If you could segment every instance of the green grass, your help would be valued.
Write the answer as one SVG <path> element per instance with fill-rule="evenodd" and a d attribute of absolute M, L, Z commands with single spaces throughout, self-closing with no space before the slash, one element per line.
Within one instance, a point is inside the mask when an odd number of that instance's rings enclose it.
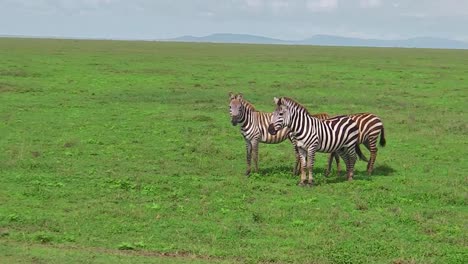
<path fill-rule="evenodd" d="M 116 263 L 233 263 L 284 262 L 303 263 L 467 263 L 467 248 L 468 118 L 468 50 L 443 50 L 202 44 L 141 42 L 17 39 L 0 39 L 0 255 L 10 263 Z M 318 154 L 315 171 L 317 185 L 312 188 L 296 187 L 297 179 L 291 176 L 294 155 L 290 143 L 260 146 L 260 173 L 245 179 L 245 146 L 238 127 L 231 127 L 228 111 L 228 91 L 240 92 L 261 111 L 274 111 L 273 96 L 289 96 L 304 104 L 312 113 L 325 112 L 332 114 L 371 112 L 380 116 L 385 123 L 387 146 L 379 149 L 374 176 L 366 176 L 366 163 L 358 162 L 354 182 L 347 182 L 344 177 L 323 177 L 327 155 Z"/>

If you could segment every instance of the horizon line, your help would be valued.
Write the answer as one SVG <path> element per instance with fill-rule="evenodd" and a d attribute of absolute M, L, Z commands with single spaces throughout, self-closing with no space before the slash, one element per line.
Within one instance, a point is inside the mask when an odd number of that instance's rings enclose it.
<path fill-rule="evenodd" d="M 184 37 L 189 37 L 200 38 L 207 37 L 215 35 L 231 35 L 259 37 L 282 41 L 293 42 L 297 42 L 302 41 L 318 36 L 336 37 L 343 38 L 351 39 L 368 40 L 391 41 L 408 40 L 422 38 L 428 38 L 442 40 L 447 40 L 459 42 L 466 44 L 468 44 L 468 40 L 463 40 L 451 38 L 429 36 L 425 35 L 410 37 L 394 38 L 390 39 L 384 38 L 358 37 L 348 36 L 329 34 L 315 34 L 308 37 L 303 38 L 296 40 L 286 39 L 246 33 L 238 33 L 219 32 L 203 35 L 180 35 L 175 37 L 165 38 L 143 38 L 121 37 L 104 37 L 70 36 L 50 35 L 8 34 L 1 34 L 0 32 L 0 37 L 12 37 L 35 38 L 46 38 L 69 39 L 78 39 L 101 40 L 121 40 L 162 41 L 171 40 Z"/>
<path fill-rule="evenodd" d="M 332 47 L 359 47 L 382 48 L 406 48 L 429 49 L 465 50 L 468 50 L 468 42 L 445 38 L 423 36 L 400 39 L 394 39 L 390 40 L 382 39 L 371 39 L 352 37 L 346 37 L 337 35 L 317 34 L 311 37 L 300 40 L 289 40 L 277 39 L 258 35 L 234 33 L 215 33 L 199 37 L 189 35 L 185 35 L 173 38 L 160 39 L 138 38 L 117 38 L 111 37 L 107 38 L 103 37 L 80 37 L 33 35 L 22 35 L 0 34 L 0 38 L 10 38 L 33 39 L 46 39 L 69 40 L 90 40 L 113 41 L 134 41 L 157 42 L 168 42 L 191 43 L 205 43 L 224 44 L 269 45 L 313 46 Z M 358 40 L 362 40 L 393 41 L 402 41 L 415 39 L 428 38 L 458 42 L 467 45 L 467 47 L 429 47 L 407 46 L 403 46 L 391 45 L 387 46 L 367 45 L 358 45 L 354 44 L 350 45 L 342 44 L 325 44 L 303 43 L 298 43 L 307 40 L 315 36 L 324 36 Z M 225 41 L 195 41 L 197 40 L 189 41 L 179 40 L 177 39 L 185 37 L 202 38 L 217 35 L 224 35 L 231 35 L 259 37 L 274 40 L 286 42 L 284 43 L 268 43 Z"/>

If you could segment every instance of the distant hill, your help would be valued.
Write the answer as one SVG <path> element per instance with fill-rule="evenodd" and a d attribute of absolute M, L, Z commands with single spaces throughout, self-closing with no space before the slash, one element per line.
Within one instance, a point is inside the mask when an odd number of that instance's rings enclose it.
<path fill-rule="evenodd" d="M 339 46 L 354 46 L 377 47 L 394 47 L 417 48 L 435 48 L 458 49 L 468 49 L 468 43 L 460 41 L 440 38 L 426 37 L 421 37 L 405 39 L 395 40 L 367 39 L 344 37 L 329 35 L 317 35 L 303 40 L 295 41 L 277 39 L 260 36 L 243 34 L 230 34 L 220 33 L 201 37 L 185 36 L 171 39 L 167 39 L 167 41 L 189 42 L 202 42 L 225 43 L 239 43 L 262 44 L 280 44 L 303 45 Z"/>
<path fill-rule="evenodd" d="M 241 43 L 264 44 L 288 44 L 289 42 L 283 40 L 253 35 L 241 34 L 217 33 L 219 34 L 214 34 L 202 37 L 184 36 L 168 40 L 172 41 L 191 42 L 203 42 L 224 43 Z"/>
<path fill-rule="evenodd" d="M 454 40 L 438 38 L 426 37 L 421 37 L 405 39 L 395 40 L 368 39 L 352 38 L 335 36 L 327 35 L 316 35 L 314 37 L 297 42 L 303 44 L 313 45 L 336 46 L 359 46 L 382 47 L 394 47 L 417 48 L 437 48 L 460 49 L 468 49 L 468 43 L 463 42 Z"/>
<path fill-rule="evenodd" d="M 417 47 L 438 48 L 463 49 L 468 49 L 468 43 L 466 42 L 459 41 L 455 40 L 438 38 L 426 37 L 419 37 L 417 38 L 412 38 L 404 40 L 402 40 L 402 45 Z"/>

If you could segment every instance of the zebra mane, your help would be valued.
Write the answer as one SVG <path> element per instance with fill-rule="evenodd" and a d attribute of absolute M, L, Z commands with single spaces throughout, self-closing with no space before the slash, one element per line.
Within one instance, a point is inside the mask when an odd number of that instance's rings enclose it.
<path fill-rule="evenodd" d="M 281 97 L 279 101 L 278 99 L 278 105 L 286 105 L 287 107 L 291 107 L 298 108 L 303 111 L 309 115 L 311 115 L 306 107 L 305 107 L 296 101 L 290 98 L 286 97 Z"/>
<path fill-rule="evenodd" d="M 256 110 L 253 104 L 246 100 L 242 97 L 238 97 L 238 99 L 242 104 L 245 107 L 251 111 L 256 111 Z"/>

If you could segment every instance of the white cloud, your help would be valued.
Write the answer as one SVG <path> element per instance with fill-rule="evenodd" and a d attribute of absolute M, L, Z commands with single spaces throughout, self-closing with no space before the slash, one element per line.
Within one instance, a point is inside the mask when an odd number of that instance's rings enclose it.
<path fill-rule="evenodd" d="M 199 12 L 198 15 L 201 17 L 207 17 L 207 18 L 215 16 L 216 15 L 212 12 L 208 11 L 201 11 L 203 12 Z"/>
<path fill-rule="evenodd" d="M 360 0 L 360 6 L 363 8 L 373 8 L 381 6 L 382 2 L 381 0 Z"/>
<path fill-rule="evenodd" d="M 257 8 L 262 7 L 263 5 L 263 0 L 245 0 L 245 4 L 246 3 L 248 7 Z"/>
<path fill-rule="evenodd" d="M 338 1 L 336 0 L 309 0 L 306 5 L 308 10 L 312 11 L 313 12 L 328 12 L 333 10 L 337 8 L 338 6 Z"/>
<path fill-rule="evenodd" d="M 416 12 L 409 12 L 405 13 L 401 13 L 401 16 L 408 17 L 419 18 L 423 18 L 428 17 L 428 15 L 424 13 Z"/>
<path fill-rule="evenodd" d="M 286 1 L 273 1 L 271 4 L 271 6 L 273 10 L 273 12 L 278 13 L 280 13 L 289 7 L 289 3 Z"/>

